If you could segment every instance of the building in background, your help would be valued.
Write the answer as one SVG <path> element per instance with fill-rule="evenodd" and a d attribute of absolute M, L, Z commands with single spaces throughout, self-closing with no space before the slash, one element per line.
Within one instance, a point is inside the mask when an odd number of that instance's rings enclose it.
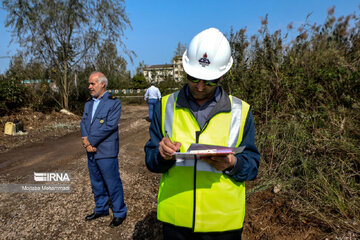
<path fill-rule="evenodd" d="M 184 74 L 184 70 L 182 64 L 182 56 L 177 56 L 172 59 L 172 64 L 154 65 L 144 67 L 143 72 L 146 81 L 150 83 L 154 81 L 154 82 L 159 83 L 165 80 L 166 79 L 172 79 L 176 82 L 178 82 L 182 81 L 185 75 Z"/>

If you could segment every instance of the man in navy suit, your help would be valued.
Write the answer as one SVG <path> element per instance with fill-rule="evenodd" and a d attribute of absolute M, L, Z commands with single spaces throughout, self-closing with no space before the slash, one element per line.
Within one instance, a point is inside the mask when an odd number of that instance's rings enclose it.
<path fill-rule="evenodd" d="M 106 90 L 108 81 L 103 73 L 95 72 L 89 76 L 89 89 L 92 99 L 86 102 L 83 116 L 81 122 L 81 129 L 82 143 L 87 152 L 89 173 L 95 200 L 95 211 L 84 219 L 88 221 L 109 215 L 109 205 L 112 204 L 113 219 L 110 224 L 110 227 L 119 226 L 126 218 L 127 209 L 124 200 L 122 183 L 120 178 L 118 161 L 119 145 L 118 125 L 121 114 L 121 104 L 120 100 L 110 95 Z"/>

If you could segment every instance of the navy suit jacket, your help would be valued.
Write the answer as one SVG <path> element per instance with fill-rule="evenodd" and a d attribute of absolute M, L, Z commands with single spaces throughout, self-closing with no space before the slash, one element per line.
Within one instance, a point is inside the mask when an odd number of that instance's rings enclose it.
<path fill-rule="evenodd" d="M 87 137 L 91 145 L 97 148 L 97 153 L 88 153 L 88 155 L 94 154 L 95 158 L 96 159 L 117 157 L 119 150 L 119 145 L 118 124 L 120 119 L 121 113 L 121 101 L 118 99 L 112 96 L 107 92 L 105 92 L 102 97 L 100 102 L 94 114 L 93 121 L 91 121 L 92 110 L 94 102 L 94 100 L 91 100 L 85 103 L 84 113 L 81 122 L 81 137 Z"/>

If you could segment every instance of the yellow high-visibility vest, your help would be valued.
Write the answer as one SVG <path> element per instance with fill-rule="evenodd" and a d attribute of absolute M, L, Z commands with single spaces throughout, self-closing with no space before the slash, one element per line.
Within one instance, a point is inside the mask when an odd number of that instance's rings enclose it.
<path fill-rule="evenodd" d="M 238 182 L 199 159 L 193 159 L 191 160 L 178 161 L 168 171 L 162 175 L 159 190 L 157 216 L 159 220 L 165 222 L 178 226 L 191 228 L 196 232 L 219 232 L 239 229 L 243 227 L 245 212 L 245 186 L 244 182 Z M 185 152 L 192 143 L 208 144 L 233 147 L 239 146 L 242 140 L 245 122 L 250 108 L 249 104 L 233 96 L 229 96 L 231 104 L 231 112 L 219 112 L 209 121 L 202 131 L 190 110 L 186 108 L 176 108 L 176 102 L 179 91 L 162 98 L 162 130 L 164 137 L 167 130 L 173 141 L 182 143 L 180 151 Z"/>

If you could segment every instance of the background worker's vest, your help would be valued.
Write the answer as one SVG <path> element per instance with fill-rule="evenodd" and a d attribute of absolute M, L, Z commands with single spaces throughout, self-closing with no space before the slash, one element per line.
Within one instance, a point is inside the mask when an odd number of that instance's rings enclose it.
<path fill-rule="evenodd" d="M 196 232 L 218 232 L 238 229 L 242 228 L 245 215 L 245 186 L 244 182 L 237 182 L 208 164 L 198 159 L 177 161 L 175 165 L 162 175 L 159 191 L 158 200 L 158 209 L 157 214 L 159 220 L 165 222 L 178 226 L 192 228 Z M 165 137 L 165 131 L 167 131 L 173 141 L 182 143 L 180 152 L 186 152 L 191 143 L 196 143 L 217 145 L 233 147 L 239 146 L 242 140 L 245 123 L 250 106 L 245 102 L 235 97 L 229 96 L 232 107 L 230 112 L 222 112 L 215 115 L 201 130 L 196 120 L 188 108 L 176 108 L 176 103 L 178 92 L 167 96 L 162 99 L 162 130 Z"/>

